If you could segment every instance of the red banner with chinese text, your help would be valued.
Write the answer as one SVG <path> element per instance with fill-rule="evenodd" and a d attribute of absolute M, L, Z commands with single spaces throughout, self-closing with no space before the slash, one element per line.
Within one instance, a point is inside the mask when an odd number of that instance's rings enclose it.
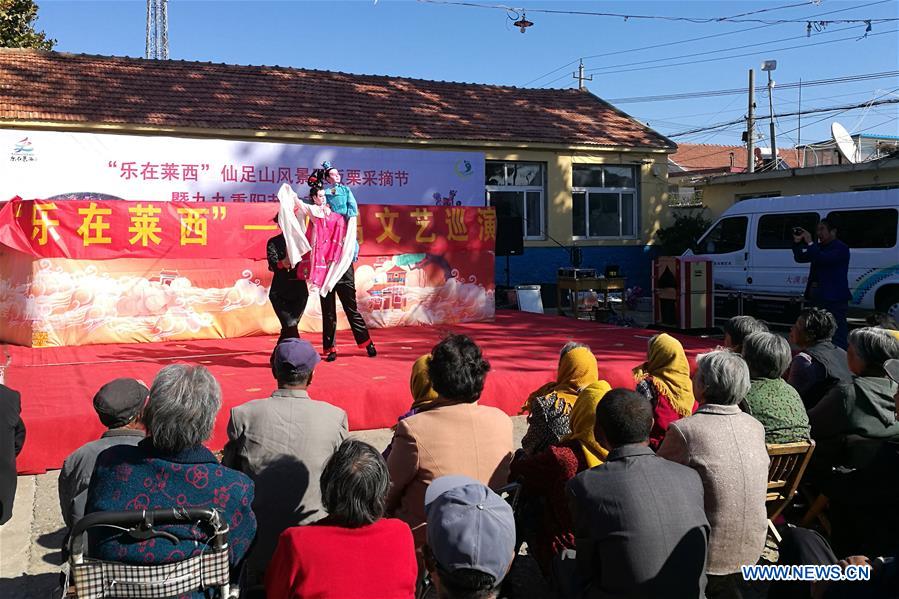
<path fill-rule="evenodd" d="M 280 327 L 267 298 L 271 277 L 265 262 L 265 244 L 277 231 L 273 205 L 210 205 L 108 201 L 51 202 L 14 200 L 0 211 L 0 341 L 36 347 L 221 338 L 277 333 Z M 358 305 L 366 322 L 371 328 L 447 324 L 493 319 L 495 215 L 492 208 L 362 205 L 358 231 L 362 249 L 354 270 Z M 320 299 L 313 295 L 306 307 L 300 329 L 307 332 L 321 331 Z M 338 310 L 339 328 L 347 328 L 344 314 Z"/>
<path fill-rule="evenodd" d="M 0 213 L 0 244 L 36 257 L 93 260 L 128 258 L 184 258 L 199 259 L 240 257 L 263 260 L 266 241 L 279 230 L 272 220 L 278 207 L 272 204 L 202 204 L 182 202 L 71 201 L 59 202 L 17 199 L 8 203 Z M 488 252 L 493 250 L 496 234 L 496 220 L 494 208 L 361 205 L 358 223 L 360 254 L 370 256 L 410 253 L 444 254 L 455 251 Z"/>

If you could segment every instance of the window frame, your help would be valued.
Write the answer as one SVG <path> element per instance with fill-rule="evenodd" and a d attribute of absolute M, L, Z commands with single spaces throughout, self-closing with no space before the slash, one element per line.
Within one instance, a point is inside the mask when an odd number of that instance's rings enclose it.
<path fill-rule="evenodd" d="M 798 222 L 800 217 L 807 217 L 811 215 L 815 216 L 816 220 L 815 227 L 821 218 L 820 214 L 813 209 L 808 211 L 784 212 L 774 212 L 761 214 L 756 222 L 754 240 L 755 248 L 761 250 L 791 250 L 792 244 L 786 247 L 764 247 L 760 245 L 760 237 L 762 230 L 762 223 L 763 219 L 774 217 L 791 217 Z M 808 229 L 814 235 L 814 229 Z"/>
<path fill-rule="evenodd" d="M 574 194 L 584 193 L 585 210 L 586 220 L 585 224 L 587 235 L 574 235 L 574 225 L 572 221 L 572 240 L 630 240 L 639 238 L 639 196 L 635 188 L 583 187 L 572 187 L 572 207 L 575 201 Z M 589 197 L 591 193 L 598 193 L 618 194 L 618 211 L 619 235 L 611 236 L 591 235 L 589 224 Z M 621 235 L 623 223 L 622 195 L 627 193 L 632 194 L 633 224 L 634 230 L 632 235 Z"/>
<path fill-rule="evenodd" d="M 485 180 L 485 206 L 492 206 L 490 192 L 509 192 L 522 193 L 522 203 L 523 221 L 522 238 L 526 241 L 547 241 L 547 173 L 548 163 L 539 161 L 527 160 L 486 160 L 485 163 L 498 163 L 503 165 L 504 179 L 508 179 L 507 165 L 515 163 L 524 164 L 535 164 L 541 166 L 542 178 L 542 185 L 487 185 Z M 528 235 L 528 222 L 534 220 L 529 213 L 527 193 L 536 193 L 540 193 L 538 223 L 541 235 Z"/>
<path fill-rule="evenodd" d="M 698 239 L 693 250 L 696 255 L 707 256 L 717 256 L 739 252 L 749 252 L 748 247 L 751 242 L 750 234 L 751 224 L 751 220 L 750 215 L 742 214 L 736 214 L 721 217 L 709 227 L 705 234 Z M 703 250 L 700 251 L 700 244 L 705 242 L 710 233 L 725 221 L 731 219 L 737 220 L 742 218 L 745 222 L 744 235 L 744 240 L 742 248 L 740 248 L 724 252 L 710 252 Z"/>

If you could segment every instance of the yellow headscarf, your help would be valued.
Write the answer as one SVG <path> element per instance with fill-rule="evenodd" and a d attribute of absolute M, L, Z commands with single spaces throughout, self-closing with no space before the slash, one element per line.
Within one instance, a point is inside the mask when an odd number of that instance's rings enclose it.
<path fill-rule="evenodd" d="M 898 340 L 899 340 L 899 331 L 890 329 L 887 329 L 887 332 L 891 335 Z"/>
<path fill-rule="evenodd" d="M 412 409 L 420 409 L 433 403 L 437 400 L 438 394 L 432 388 L 428 370 L 428 365 L 431 357 L 429 353 L 420 357 L 414 362 L 411 373 L 410 386 L 413 399 Z"/>
<path fill-rule="evenodd" d="M 597 361 L 591 350 L 586 347 L 578 347 L 569 351 L 561 357 L 559 361 L 556 380 L 543 386 L 531 394 L 523 407 L 523 411 L 529 411 L 533 401 L 539 397 L 543 397 L 553 392 L 566 404 L 569 409 L 573 406 L 581 389 L 598 380 L 598 370 Z"/>
<path fill-rule="evenodd" d="M 599 445 L 594 436 L 594 430 L 597 406 L 606 393 L 612 389 L 605 380 L 600 380 L 589 385 L 581 391 L 569 415 L 571 432 L 562 439 L 564 441 L 577 440 L 580 444 L 589 468 L 602 464 L 606 458 L 608 453 L 606 449 Z"/>
<path fill-rule="evenodd" d="M 657 390 L 666 395 L 675 411 L 683 417 L 691 415 L 695 404 L 695 399 L 693 395 L 689 364 L 681 343 L 670 335 L 663 333 L 656 336 L 651 342 L 648 352 L 648 360 L 633 370 L 635 380 L 639 382 L 650 376 Z"/>

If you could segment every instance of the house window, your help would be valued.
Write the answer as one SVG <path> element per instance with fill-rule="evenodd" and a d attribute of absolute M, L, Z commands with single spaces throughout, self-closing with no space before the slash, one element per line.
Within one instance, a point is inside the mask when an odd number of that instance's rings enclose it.
<path fill-rule="evenodd" d="M 636 238 L 637 220 L 638 193 L 635 167 L 623 165 L 586 165 L 580 164 L 573 167 L 572 197 L 573 203 L 572 217 L 573 233 L 574 238 Z"/>
<path fill-rule="evenodd" d="M 525 239 L 545 240 L 545 208 L 546 164 L 537 162 L 511 162 L 487 161 L 485 166 L 486 178 L 486 191 L 487 205 L 496 207 L 497 219 L 517 217 L 522 219 L 522 234 Z"/>

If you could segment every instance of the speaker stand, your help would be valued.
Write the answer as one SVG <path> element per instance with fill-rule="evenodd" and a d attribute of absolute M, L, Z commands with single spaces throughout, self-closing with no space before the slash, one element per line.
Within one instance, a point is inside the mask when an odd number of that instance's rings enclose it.
<path fill-rule="evenodd" d="M 510 255 L 505 255 L 505 267 L 506 287 L 511 288 L 510 260 Z"/>

